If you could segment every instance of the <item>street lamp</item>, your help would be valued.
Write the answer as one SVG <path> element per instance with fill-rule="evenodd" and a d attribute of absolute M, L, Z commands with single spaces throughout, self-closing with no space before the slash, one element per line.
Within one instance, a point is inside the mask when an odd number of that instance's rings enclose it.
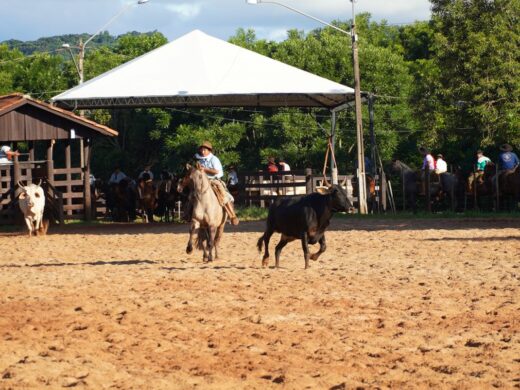
<path fill-rule="evenodd" d="M 115 15 L 104 25 L 95 33 L 92 35 L 83 43 L 81 38 L 78 46 L 72 46 L 69 44 L 63 44 L 62 47 L 67 49 L 71 55 L 75 65 L 77 71 L 79 76 L 79 84 L 82 84 L 84 81 L 84 63 L 85 49 L 87 45 L 92 39 L 98 35 L 103 31 L 120 16 L 130 8 L 133 6 L 147 3 L 150 0 L 139 0 L 136 2 L 128 3 Z M 73 47 L 79 50 L 77 63 L 72 52 L 71 47 Z"/>
<path fill-rule="evenodd" d="M 320 19 L 287 5 L 277 1 L 263 0 L 246 0 L 246 4 L 256 5 L 264 3 L 275 4 L 314 20 L 322 24 L 348 35 L 352 37 L 352 50 L 355 84 L 354 82 L 355 98 L 356 132 L 357 146 L 358 174 L 358 184 L 359 210 L 360 214 L 367 214 L 366 191 L 365 165 L 364 156 L 363 133 L 362 121 L 361 100 L 360 78 L 357 43 L 357 36 L 355 32 L 355 19 L 354 0 L 350 0 L 352 4 L 352 20 L 351 31 L 349 32 Z"/>

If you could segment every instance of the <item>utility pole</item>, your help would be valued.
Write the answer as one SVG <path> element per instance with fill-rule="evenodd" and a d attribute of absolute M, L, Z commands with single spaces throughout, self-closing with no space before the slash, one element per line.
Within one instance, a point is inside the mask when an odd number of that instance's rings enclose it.
<path fill-rule="evenodd" d="M 355 0 L 350 0 L 352 4 L 352 23 L 351 28 L 352 50 L 354 73 L 355 106 L 356 126 L 357 150 L 358 172 L 358 192 L 359 214 L 367 214 L 366 191 L 365 163 L 364 156 L 363 128 L 362 119 L 361 97 L 360 76 L 358 55 L 357 38 L 355 27 L 355 10 L 354 8 Z"/>

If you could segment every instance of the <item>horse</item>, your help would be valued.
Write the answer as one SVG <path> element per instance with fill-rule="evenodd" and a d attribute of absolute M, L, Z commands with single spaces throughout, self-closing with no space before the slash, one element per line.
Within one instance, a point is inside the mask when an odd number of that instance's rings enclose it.
<path fill-rule="evenodd" d="M 153 216 L 156 205 L 157 195 L 157 191 L 153 182 L 149 177 L 149 175 L 145 173 L 143 177 L 138 184 L 138 195 L 139 206 L 142 211 L 142 216 L 146 224 L 153 222 Z"/>
<path fill-rule="evenodd" d="M 129 178 L 124 178 L 118 183 L 112 183 L 109 188 L 107 200 L 107 205 L 109 208 L 114 222 L 127 222 L 134 221 L 136 217 L 135 213 L 136 199 L 136 192 Z"/>
<path fill-rule="evenodd" d="M 157 200 L 157 206 L 155 210 L 155 215 L 161 218 L 161 221 L 170 222 L 170 217 L 172 221 L 173 220 L 176 202 L 180 199 L 180 197 L 176 190 L 178 178 L 174 175 L 168 172 L 164 171 L 161 174 L 161 181 L 158 187 Z"/>
<path fill-rule="evenodd" d="M 191 191 L 190 197 L 193 204 L 193 210 L 191 216 L 189 238 L 186 250 L 186 254 L 191 254 L 193 250 L 193 236 L 197 236 L 196 246 L 203 251 L 203 262 L 211 262 L 213 259 L 218 260 L 218 245 L 224 231 L 225 224 L 227 220 L 227 214 L 215 195 L 211 184 L 207 176 L 199 165 L 192 167 L 188 163 L 186 176 L 178 183 L 177 190 L 181 194 L 188 185 Z M 215 254 L 213 258 L 213 250 Z"/>
<path fill-rule="evenodd" d="M 505 199 L 508 197 L 512 200 L 514 204 L 513 208 L 517 207 L 520 200 L 520 165 L 517 165 L 516 167 L 510 170 L 503 171 L 498 174 L 498 178 L 499 190 L 500 196 Z"/>
<path fill-rule="evenodd" d="M 487 197 L 489 202 L 489 209 L 492 209 L 492 204 L 494 193 L 493 177 L 495 176 L 496 172 L 496 165 L 490 161 L 485 167 L 483 172 L 473 172 L 468 176 L 466 188 L 466 193 L 471 196 L 472 194 L 476 194 L 477 199 L 483 197 Z"/>
<path fill-rule="evenodd" d="M 417 210 L 416 200 L 421 191 L 422 187 L 421 177 L 420 173 L 415 171 L 399 160 L 394 160 L 391 165 L 390 174 L 394 174 L 398 173 L 402 176 L 403 180 L 404 195 L 408 202 L 408 207 L 412 209 L 415 214 Z M 429 194 L 435 205 L 441 202 L 444 198 L 449 197 L 455 204 L 459 196 L 459 183 L 461 182 L 458 175 L 450 173 L 445 173 L 438 175 L 438 180 L 431 181 Z"/>

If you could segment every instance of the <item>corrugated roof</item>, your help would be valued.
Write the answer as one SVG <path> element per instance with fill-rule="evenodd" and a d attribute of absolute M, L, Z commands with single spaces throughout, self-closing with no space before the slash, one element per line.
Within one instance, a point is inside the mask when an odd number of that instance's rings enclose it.
<path fill-rule="evenodd" d="M 29 104 L 57 115 L 87 127 L 104 135 L 111 136 L 117 136 L 118 132 L 115 130 L 91 120 L 80 116 L 63 109 L 49 104 L 19 93 L 15 93 L 7 95 L 0 96 L 0 116 L 5 114 L 25 104 Z"/>

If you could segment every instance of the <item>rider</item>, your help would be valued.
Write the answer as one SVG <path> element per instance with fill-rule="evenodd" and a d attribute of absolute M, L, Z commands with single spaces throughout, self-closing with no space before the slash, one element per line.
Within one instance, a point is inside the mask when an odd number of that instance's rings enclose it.
<path fill-rule="evenodd" d="M 435 165 L 436 168 L 435 171 L 438 175 L 440 175 L 447 172 L 447 162 L 443 159 L 443 155 L 439 153 L 438 155 L 437 153 L 437 159 Z"/>
<path fill-rule="evenodd" d="M 520 161 L 517 155 L 513 151 L 513 147 L 508 144 L 504 144 L 499 147 L 501 152 L 499 155 L 499 168 L 501 172 L 514 169 L 518 165 L 520 164 Z"/>
<path fill-rule="evenodd" d="M 218 191 L 223 195 L 223 206 L 228 214 L 233 225 L 238 225 L 239 221 L 234 211 L 233 204 L 234 200 L 231 194 L 227 190 L 225 184 L 220 180 L 223 176 L 223 169 L 220 160 L 212 152 L 213 148 L 210 142 L 205 141 L 198 147 L 198 153 L 195 154 L 195 158 L 203 168 L 202 168 L 214 186 L 218 187 Z"/>
<path fill-rule="evenodd" d="M 427 166 L 429 171 L 430 172 L 435 171 L 435 161 L 433 157 L 428 149 L 424 147 L 420 147 L 419 150 L 420 153 L 423 157 L 423 162 L 421 170 L 421 184 L 422 182 L 421 191 L 421 195 L 424 195 L 426 192 L 425 173 Z"/>
<path fill-rule="evenodd" d="M 471 190 L 473 187 L 473 182 L 479 183 L 480 178 L 484 177 L 484 172 L 486 167 L 490 162 L 491 164 L 491 159 L 485 156 L 484 155 L 483 151 L 479 149 L 476 153 L 477 159 L 476 168 L 476 172 L 468 177 L 468 186 Z"/>

